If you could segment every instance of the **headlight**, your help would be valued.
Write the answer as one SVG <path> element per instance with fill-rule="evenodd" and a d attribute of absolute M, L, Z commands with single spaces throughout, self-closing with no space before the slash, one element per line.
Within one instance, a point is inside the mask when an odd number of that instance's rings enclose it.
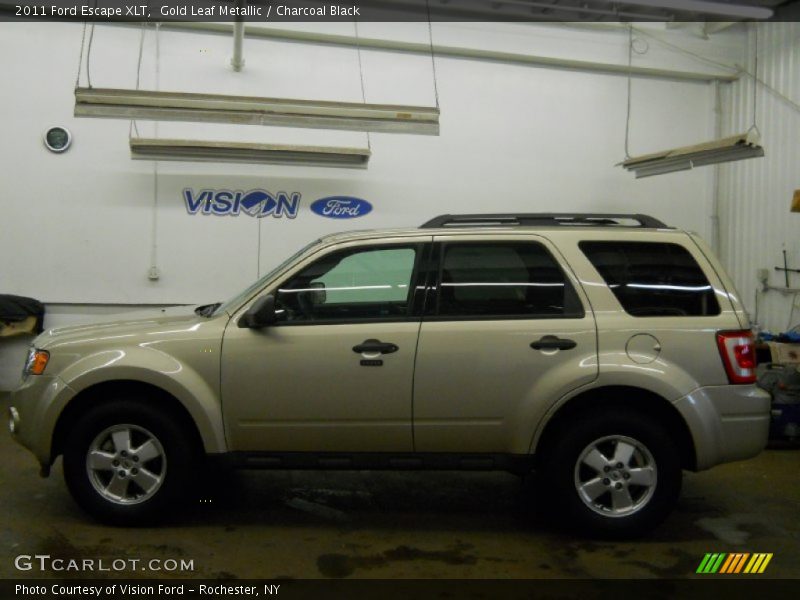
<path fill-rule="evenodd" d="M 40 375 L 44 372 L 50 357 L 49 352 L 31 347 L 29 351 L 23 372 L 23 375 L 33 374 L 34 375 Z"/>

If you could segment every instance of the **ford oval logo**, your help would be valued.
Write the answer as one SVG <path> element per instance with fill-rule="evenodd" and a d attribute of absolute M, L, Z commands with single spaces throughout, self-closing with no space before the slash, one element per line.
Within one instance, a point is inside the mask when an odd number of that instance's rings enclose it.
<path fill-rule="evenodd" d="M 328 218 L 337 219 L 346 219 L 362 217 L 372 211 L 372 205 L 368 202 L 362 199 L 346 196 L 332 196 L 317 200 L 310 205 L 311 210 L 318 215 Z"/>

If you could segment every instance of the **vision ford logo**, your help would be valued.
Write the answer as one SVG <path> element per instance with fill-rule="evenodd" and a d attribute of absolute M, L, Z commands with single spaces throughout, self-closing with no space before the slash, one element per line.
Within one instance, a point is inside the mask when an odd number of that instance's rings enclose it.
<path fill-rule="evenodd" d="M 359 198 L 344 196 L 332 196 L 317 200 L 310 205 L 311 210 L 319 216 L 335 219 L 346 219 L 362 217 L 372 211 L 372 205 L 368 202 Z"/>
<path fill-rule="evenodd" d="M 184 188 L 183 195 L 187 211 L 191 215 L 197 214 L 223 216 L 237 216 L 242 213 L 258 218 L 269 216 L 277 218 L 286 217 L 293 219 L 297 216 L 299 209 L 301 194 L 296 192 L 289 194 L 282 192 L 274 194 L 262 189 L 243 191 L 203 189 L 196 192 L 191 188 Z"/>

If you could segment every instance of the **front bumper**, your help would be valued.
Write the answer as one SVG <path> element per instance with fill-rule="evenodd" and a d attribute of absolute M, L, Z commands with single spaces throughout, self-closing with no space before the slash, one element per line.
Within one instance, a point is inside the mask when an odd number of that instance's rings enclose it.
<path fill-rule="evenodd" d="M 760 453 L 767 444 L 770 420 L 770 394 L 755 385 L 702 386 L 674 403 L 688 425 L 694 442 L 696 454 L 696 471 L 704 470 L 719 464 L 751 458 Z"/>
<path fill-rule="evenodd" d="M 67 401 L 73 395 L 70 388 L 58 377 L 40 375 L 26 377 L 17 389 L 12 392 L 9 413 L 9 428 L 14 439 L 33 453 L 44 469 L 53 463 L 52 448 L 53 435 L 58 417 Z"/>

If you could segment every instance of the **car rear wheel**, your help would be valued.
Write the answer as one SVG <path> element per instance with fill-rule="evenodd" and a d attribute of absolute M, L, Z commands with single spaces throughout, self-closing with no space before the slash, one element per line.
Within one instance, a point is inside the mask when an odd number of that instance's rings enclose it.
<path fill-rule="evenodd" d="M 189 439 L 179 424 L 148 404 L 131 400 L 119 400 L 100 405 L 79 418 L 67 438 L 64 449 L 64 476 L 70 492 L 81 507 L 101 521 L 124 525 L 143 524 L 163 515 L 180 499 L 190 480 L 195 458 Z"/>
<path fill-rule="evenodd" d="M 561 517 L 565 524 L 582 532 L 608 537 L 631 537 L 644 534 L 658 525 L 675 506 L 680 491 L 682 474 L 676 446 L 665 429 L 655 419 L 639 414 L 608 414 L 604 412 L 586 415 L 564 427 L 540 460 L 542 474 L 540 491 L 550 500 L 550 508 Z"/>

